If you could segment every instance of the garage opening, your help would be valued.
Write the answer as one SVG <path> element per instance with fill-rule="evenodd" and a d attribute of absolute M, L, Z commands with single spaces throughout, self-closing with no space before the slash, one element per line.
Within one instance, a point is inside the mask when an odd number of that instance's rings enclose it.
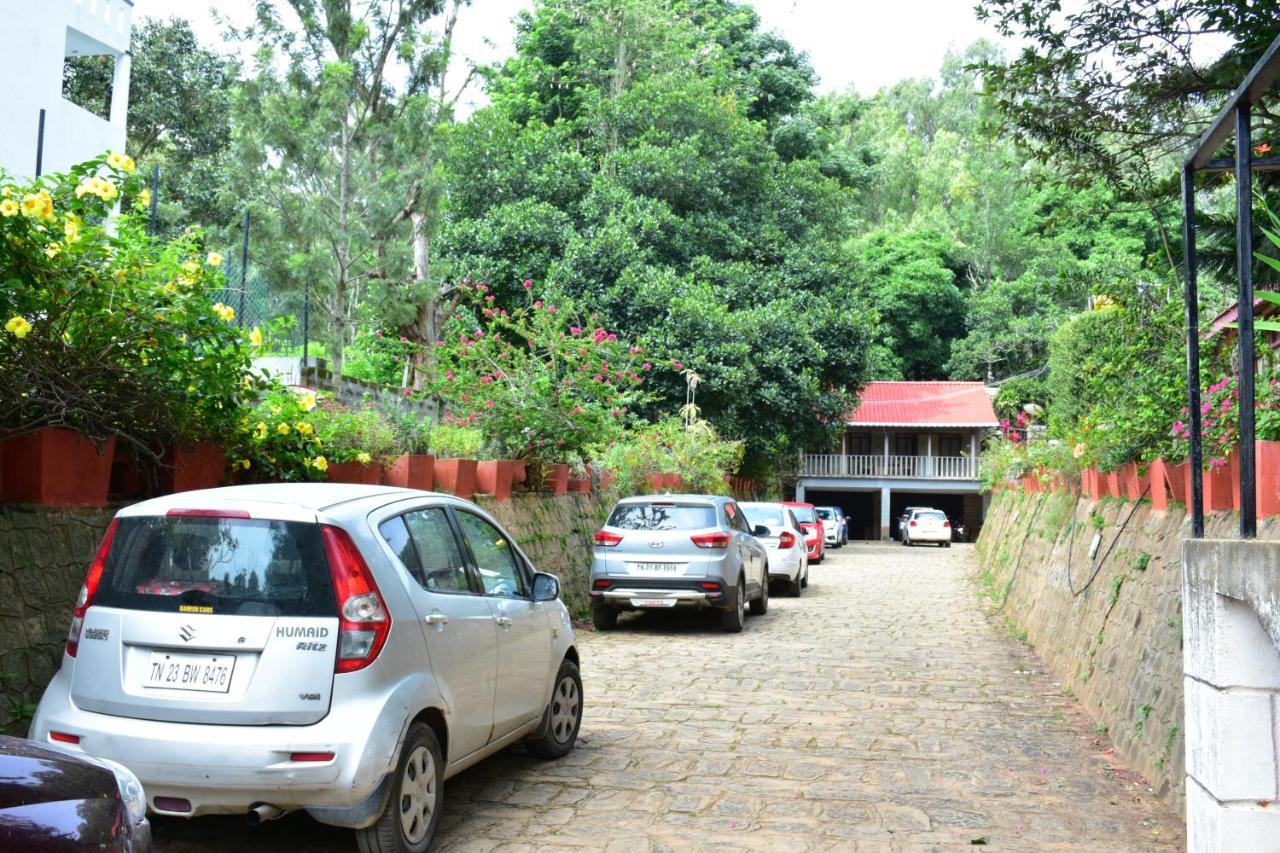
<path fill-rule="evenodd" d="M 890 500 L 890 524 L 892 539 L 900 540 L 901 536 L 898 526 L 898 520 L 907 507 L 929 507 L 943 511 L 954 524 L 965 519 L 966 506 L 965 495 L 959 494 L 892 492 Z M 969 520 L 966 525 L 972 526 L 975 521 Z"/>
<path fill-rule="evenodd" d="M 879 510 L 880 496 L 879 491 L 824 491 L 810 488 L 806 490 L 805 500 L 819 506 L 837 506 L 844 512 L 848 521 L 848 535 L 850 540 L 873 540 L 879 538 Z"/>

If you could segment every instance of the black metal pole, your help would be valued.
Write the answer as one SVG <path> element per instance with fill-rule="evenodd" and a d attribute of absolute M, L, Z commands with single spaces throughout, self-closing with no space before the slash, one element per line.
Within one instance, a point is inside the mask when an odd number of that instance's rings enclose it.
<path fill-rule="evenodd" d="M 148 234 L 154 236 L 157 230 L 159 166 L 155 165 L 153 168 L 151 187 Z"/>
<path fill-rule="evenodd" d="M 1256 537 L 1255 400 L 1254 302 L 1252 230 L 1252 154 L 1250 108 L 1245 101 L 1236 108 L 1236 159 L 1238 298 L 1238 319 L 1240 375 L 1239 379 L 1240 475 L 1240 538 L 1251 539 Z"/>
<path fill-rule="evenodd" d="M 36 159 L 35 166 L 35 177 L 39 178 L 42 174 L 43 156 L 43 152 L 45 132 L 46 110 L 42 107 L 39 111 L 38 126 Z"/>
<path fill-rule="evenodd" d="M 247 286 L 247 271 L 250 223 L 250 212 L 246 209 L 244 217 L 242 243 L 242 251 L 240 277 L 240 288 L 239 311 L 240 324 L 243 328 Z"/>
<path fill-rule="evenodd" d="M 1192 538 L 1203 538 L 1204 532 L 1202 427 L 1199 352 L 1199 306 L 1198 293 L 1195 215 L 1195 174 L 1190 166 L 1184 166 L 1182 175 L 1183 225 L 1184 252 L 1186 268 L 1185 297 L 1187 337 L 1187 375 L 1189 408 L 1191 493 L 1189 499 L 1192 517 Z"/>

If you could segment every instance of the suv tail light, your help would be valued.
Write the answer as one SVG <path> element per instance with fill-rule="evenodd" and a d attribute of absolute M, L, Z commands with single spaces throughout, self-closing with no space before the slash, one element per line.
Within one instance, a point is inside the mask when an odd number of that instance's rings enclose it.
<path fill-rule="evenodd" d="M 385 643 L 391 628 L 391 619 L 384 606 L 377 586 L 365 561 L 348 533 L 337 527 L 321 524 L 321 532 L 339 612 L 339 638 L 335 672 L 342 673 L 355 671 L 366 667 L 376 659 Z"/>
<path fill-rule="evenodd" d="M 795 546 L 796 540 L 795 535 L 789 531 L 783 531 L 779 537 L 779 548 L 784 549 L 789 549 Z"/>
<path fill-rule="evenodd" d="M 118 519 L 113 519 L 105 533 L 89 569 L 76 602 L 71 623 L 69 627 L 65 650 L 70 657 L 76 657 L 85 614 L 91 604 L 99 586 L 114 536 L 118 527 Z"/>
<path fill-rule="evenodd" d="M 598 530 L 594 536 L 594 541 L 595 545 L 603 547 L 615 547 L 623 541 L 623 537 L 621 535 L 604 530 Z"/>
<path fill-rule="evenodd" d="M 730 539 L 729 533 L 722 531 L 708 534 L 703 534 L 692 536 L 691 540 L 697 547 L 705 549 L 724 549 L 728 547 Z"/>

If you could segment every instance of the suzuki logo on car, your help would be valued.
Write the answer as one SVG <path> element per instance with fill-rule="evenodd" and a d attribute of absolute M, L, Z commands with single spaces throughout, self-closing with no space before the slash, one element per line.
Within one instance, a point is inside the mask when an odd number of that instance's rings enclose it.
<path fill-rule="evenodd" d="M 655 548 L 655 549 L 664 547 L 664 540 L 652 540 L 648 543 L 650 548 Z"/>
<path fill-rule="evenodd" d="M 180 628 L 179 635 L 182 640 L 189 643 L 195 636 L 195 631 L 193 627 L 189 625 L 185 625 Z"/>

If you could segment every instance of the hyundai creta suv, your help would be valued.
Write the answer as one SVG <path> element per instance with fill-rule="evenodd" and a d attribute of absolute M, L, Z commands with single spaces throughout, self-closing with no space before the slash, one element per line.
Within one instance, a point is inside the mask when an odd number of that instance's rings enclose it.
<path fill-rule="evenodd" d="M 713 608 L 720 611 L 722 628 L 730 632 L 742 631 L 748 606 L 752 615 L 763 615 L 768 607 L 768 553 L 755 535 L 768 536 L 768 528 L 752 529 L 742 509 L 732 498 L 700 495 L 663 495 L 626 498 L 616 505 L 603 528 L 596 532 L 590 591 L 593 623 L 600 631 L 614 628 L 620 611 L 682 607 Z"/>
<path fill-rule="evenodd" d="M 417 853 L 428 848 L 441 814 L 444 780 L 505 746 L 523 740 L 537 757 L 559 758 L 575 744 L 583 706 L 575 637 L 554 576 L 537 572 L 514 540 L 476 505 L 453 497 L 404 489 L 334 484 L 273 484 L 176 494 L 123 509 L 110 524 L 77 600 L 62 665 L 35 711 L 30 737 L 119 762 L 141 779 L 152 812 L 163 815 L 246 814 L 252 823 L 304 809 L 320 822 L 355 829 L 362 851 Z"/>

